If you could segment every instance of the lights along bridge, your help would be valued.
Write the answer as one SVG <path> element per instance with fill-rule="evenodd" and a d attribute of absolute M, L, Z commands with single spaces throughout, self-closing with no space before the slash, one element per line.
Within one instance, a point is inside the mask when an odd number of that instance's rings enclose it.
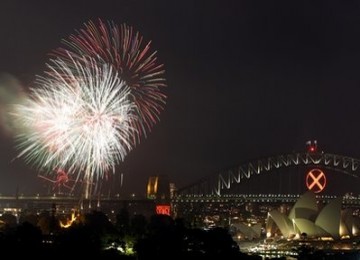
<path fill-rule="evenodd" d="M 213 195 L 192 195 L 189 194 L 185 195 L 176 197 L 172 199 L 173 204 L 191 204 L 195 203 L 206 204 L 211 203 L 234 204 L 254 203 L 265 204 L 263 203 L 272 204 L 279 204 L 286 203 L 293 204 L 300 198 L 301 194 L 230 194 L 226 194 L 221 196 Z M 360 196 L 343 195 L 343 207 L 348 208 L 360 208 Z M 317 195 L 316 197 L 317 201 L 321 202 L 326 204 L 338 196 L 332 195 Z"/>
<path fill-rule="evenodd" d="M 252 178 L 253 176 L 262 174 L 268 172 L 273 172 L 282 168 L 287 168 L 297 166 L 310 166 L 318 168 L 323 168 L 349 175 L 359 179 L 360 173 L 360 160 L 350 157 L 330 153 L 318 152 L 316 151 L 300 152 L 268 157 L 247 162 L 236 167 L 217 172 L 216 174 L 203 178 L 192 184 L 178 190 L 175 196 L 179 199 L 189 197 L 202 197 L 206 196 L 223 197 L 224 191 L 230 190 L 233 186 L 241 184 Z"/>
<path fill-rule="evenodd" d="M 130 214 L 141 214 L 145 216 L 151 216 L 155 211 L 155 201 L 136 197 L 123 198 L 119 197 L 103 197 L 90 200 L 81 199 L 80 197 L 72 196 L 42 196 L 37 195 L 33 196 L 0 196 L 0 213 L 11 212 L 16 215 L 21 212 L 25 212 L 38 214 L 44 211 L 53 212 L 57 214 L 69 214 L 74 211 L 79 212 L 90 212 L 93 210 L 100 210 L 107 214 L 111 220 L 114 220 L 117 213 L 119 213 L 122 208 L 126 207 L 129 211 Z"/>
<path fill-rule="evenodd" d="M 220 171 L 207 177 L 203 178 L 192 184 L 178 190 L 172 201 L 175 208 L 179 213 L 195 211 L 200 214 L 204 211 L 211 213 L 217 211 L 231 211 L 231 209 L 242 207 L 242 205 L 253 204 L 271 206 L 286 204 L 290 205 L 295 203 L 303 193 L 297 194 L 280 194 L 281 192 L 275 194 L 264 191 L 260 193 L 248 192 L 241 192 L 240 184 L 245 185 L 249 180 L 255 176 L 278 171 L 288 168 L 308 168 L 313 169 L 308 172 L 309 178 L 306 178 L 306 185 L 308 189 L 321 188 L 315 191 L 318 201 L 326 204 L 337 197 L 336 195 L 322 194 L 321 193 L 326 184 L 326 178 L 323 172 L 325 169 L 344 174 L 357 179 L 357 181 L 350 184 L 359 183 L 360 169 L 360 160 L 350 157 L 336 154 L 319 152 L 315 146 L 310 146 L 307 151 L 290 153 L 258 159 L 246 162 L 238 166 Z M 343 208 L 347 208 L 360 209 L 360 195 L 345 194 L 343 197 Z"/>

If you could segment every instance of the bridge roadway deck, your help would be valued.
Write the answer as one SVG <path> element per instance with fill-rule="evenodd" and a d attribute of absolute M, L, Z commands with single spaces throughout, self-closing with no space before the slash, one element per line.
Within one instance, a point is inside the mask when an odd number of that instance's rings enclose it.
<path fill-rule="evenodd" d="M 295 203 L 300 197 L 300 195 L 294 194 L 237 194 L 233 195 L 224 195 L 220 196 L 212 195 L 183 195 L 173 198 L 172 202 L 176 204 L 191 203 L 235 203 L 249 203 L 247 202 L 256 203 L 270 203 L 268 204 L 277 203 Z M 348 196 L 343 196 L 343 207 L 349 207 L 360 208 L 360 197 Z M 336 196 L 326 195 L 316 195 L 317 200 L 322 202 L 327 203 L 336 198 Z"/>
<path fill-rule="evenodd" d="M 118 210 L 125 206 L 136 206 L 138 208 L 144 207 L 149 208 L 155 208 L 156 201 L 144 198 L 137 198 L 107 197 L 95 198 L 90 200 L 82 199 L 78 197 L 70 196 L 0 196 L 0 210 L 4 212 L 4 209 L 15 208 L 23 210 L 49 210 L 56 206 L 56 208 L 64 211 L 77 210 L 89 210 L 98 209 L 108 211 Z M 229 204 L 236 203 L 267 203 L 271 204 L 286 203 L 294 203 L 299 199 L 300 195 L 288 194 L 239 194 L 235 195 L 210 196 L 206 195 L 201 196 L 197 195 L 185 195 L 174 197 L 169 201 L 174 205 L 185 204 L 192 203 L 190 204 L 215 203 Z M 360 208 L 360 197 L 344 196 L 343 199 L 343 207 Z M 322 202 L 327 203 L 336 198 L 336 196 L 317 196 L 317 200 Z"/>
<path fill-rule="evenodd" d="M 21 211 L 40 212 L 45 210 L 50 211 L 56 209 L 57 212 L 68 213 L 75 210 L 78 211 L 83 211 L 100 210 L 106 212 L 118 213 L 120 209 L 125 206 L 131 208 L 133 212 L 138 212 L 146 215 L 150 214 L 154 211 L 155 205 L 154 201 L 143 198 L 119 198 L 121 197 L 104 198 L 84 199 L 73 196 L 0 196 L 0 212 L 11 211 Z"/>

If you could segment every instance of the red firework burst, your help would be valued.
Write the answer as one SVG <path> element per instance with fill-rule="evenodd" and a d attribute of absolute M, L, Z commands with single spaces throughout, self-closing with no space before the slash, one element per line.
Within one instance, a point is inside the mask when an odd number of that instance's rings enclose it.
<path fill-rule="evenodd" d="M 112 65 L 117 71 L 120 78 L 131 88 L 132 96 L 137 106 L 140 120 L 134 123 L 138 133 L 138 142 L 140 136 L 151 130 L 151 129 L 159 120 L 159 115 L 165 104 L 166 96 L 163 92 L 163 88 L 166 87 L 166 81 L 164 77 L 165 70 L 163 64 L 158 63 L 156 55 L 156 51 L 151 51 L 151 41 L 144 43 L 142 36 L 130 26 L 125 24 L 117 25 L 112 22 L 103 23 L 100 19 L 97 24 L 91 21 L 84 24 L 85 28 L 77 31 L 66 40 L 62 40 L 66 47 L 59 48 L 51 54 L 66 61 L 71 64 L 71 59 L 81 62 L 84 58 L 89 57 L 96 59 L 100 63 L 107 63 Z"/>

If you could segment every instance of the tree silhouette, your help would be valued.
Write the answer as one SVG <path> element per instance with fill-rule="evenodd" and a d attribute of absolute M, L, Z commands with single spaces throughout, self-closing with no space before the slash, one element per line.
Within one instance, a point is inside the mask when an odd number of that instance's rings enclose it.
<path fill-rule="evenodd" d="M 130 220 L 129 213 L 126 207 L 123 207 L 120 211 L 116 216 L 116 228 L 117 228 L 119 232 L 121 237 L 123 237 L 128 234 L 129 234 L 130 230 Z"/>

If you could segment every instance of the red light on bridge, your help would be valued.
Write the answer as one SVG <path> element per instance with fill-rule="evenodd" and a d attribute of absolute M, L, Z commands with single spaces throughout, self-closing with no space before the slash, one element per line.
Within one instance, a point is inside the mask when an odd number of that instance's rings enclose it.
<path fill-rule="evenodd" d="M 317 150 L 317 141 L 315 140 L 313 141 L 307 141 L 306 143 L 308 151 L 309 152 L 316 152 Z"/>
<path fill-rule="evenodd" d="M 170 205 L 165 205 L 161 204 L 163 205 L 156 205 L 156 214 L 161 214 L 170 216 Z"/>

